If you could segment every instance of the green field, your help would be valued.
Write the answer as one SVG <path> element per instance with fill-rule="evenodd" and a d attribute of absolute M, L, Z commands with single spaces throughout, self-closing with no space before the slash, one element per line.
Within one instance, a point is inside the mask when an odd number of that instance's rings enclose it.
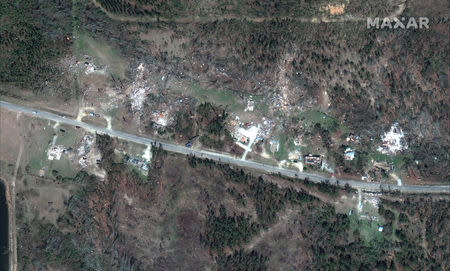
<path fill-rule="evenodd" d="M 73 127 L 74 126 L 61 125 L 59 126 L 58 126 L 55 132 L 57 135 L 56 142 L 55 140 L 55 145 L 62 145 L 68 147 L 78 143 L 81 142 L 82 138 L 84 134 L 84 130 L 80 130 Z M 59 129 L 62 129 L 66 132 L 63 132 Z"/>
<path fill-rule="evenodd" d="M 360 235 L 367 244 L 375 240 L 381 242 L 383 239 L 383 232 L 378 231 L 378 226 L 383 224 L 382 221 L 372 221 L 359 219 L 359 218 L 357 214 L 353 214 L 349 216 L 350 220 L 350 232 L 353 232 L 354 230 L 358 230 L 360 234 Z"/>
<path fill-rule="evenodd" d="M 317 122 L 320 125 L 324 128 L 331 132 L 338 130 L 342 130 L 346 132 L 348 132 L 349 131 L 347 127 L 343 126 L 339 121 L 328 115 L 319 111 L 310 110 L 310 111 L 301 112 L 296 116 L 295 117 L 300 120 L 304 118 L 304 128 L 311 130 Z"/>
<path fill-rule="evenodd" d="M 53 170 L 56 170 L 60 176 L 64 177 L 68 177 L 72 178 L 76 176 L 79 169 L 78 167 L 73 165 L 73 164 L 67 156 L 63 154 L 60 160 L 47 161 L 49 162 L 48 166 L 49 170 L 46 171 L 47 175 L 50 175 Z"/>
<path fill-rule="evenodd" d="M 404 156 L 402 155 L 391 155 L 383 154 L 379 152 L 372 152 L 374 153 L 370 154 L 370 158 L 377 162 L 385 162 L 393 164 L 395 169 L 399 169 L 403 167 L 405 163 L 404 160 Z"/>
<path fill-rule="evenodd" d="M 82 58 L 85 54 L 91 56 L 95 58 L 96 65 L 101 65 L 107 66 L 110 70 L 114 77 L 119 77 L 117 78 L 123 79 L 127 78 L 125 74 L 127 68 L 129 64 L 125 59 L 123 59 L 119 51 L 114 47 L 106 41 L 101 39 L 97 37 L 95 39 L 87 33 L 79 33 L 78 38 L 75 42 L 75 50 L 77 54 L 78 58 Z"/>
<path fill-rule="evenodd" d="M 243 111 L 245 107 L 243 103 L 241 98 L 237 96 L 234 92 L 228 90 L 224 90 L 213 88 L 206 89 L 201 87 L 199 84 L 194 82 L 191 86 L 187 91 L 187 93 L 183 93 L 194 97 L 200 101 L 198 102 L 207 102 L 225 107 L 227 107 L 227 111 L 235 112 L 238 111 Z"/>

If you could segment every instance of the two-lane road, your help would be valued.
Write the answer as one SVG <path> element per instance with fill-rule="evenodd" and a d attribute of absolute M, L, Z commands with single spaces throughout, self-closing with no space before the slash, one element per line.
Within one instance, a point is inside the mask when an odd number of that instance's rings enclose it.
<path fill-rule="evenodd" d="M 281 168 L 253 161 L 241 160 L 240 158 L 231 156 L 227 154 L 204 150 L 188 148 L 184 146 L 160 140 L 152 139 L 89 124 L 48 112 L 0 101 L 0 107 L 9 110 L 32 115 L 40 118 L 74 126 L 79 126 L 90 131 L 105 134 L 128 141 L 146 145 L 155 145 L 160 146 L 167 151 L 187 155 L 194 155 L 201 158 L 206 158 L 225 163 L 270 173 L 278 173 L 285 176 L 295 178 L 307 178 L 313 182 L 322 182 L 328 180 L 333 184 L 343 185 L 348 184 L 353 188 L 376 192 L 383 190 L 398 190 L 405 193 L 441 193 L 450 194 L 450 186 L 440 186 L 424 185 L 418 186 L 408 185 L 402 186 L 373 183 L 361 182 L 350 180 L 332 179 L 316 174 L 301 172 L 289 169 Z"/>

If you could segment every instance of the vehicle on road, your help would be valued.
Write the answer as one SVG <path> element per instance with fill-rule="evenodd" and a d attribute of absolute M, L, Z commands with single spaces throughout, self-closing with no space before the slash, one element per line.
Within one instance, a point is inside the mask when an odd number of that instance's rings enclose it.
<path fill-rule="evenodd" d="M 371 182 L 361 182 L 350 180 L 338 180 L 334 175 L 331 179 L 338 183 L 338 181 L 343 181 L 352 187 L 358 189 L 362 189 L 373 192 L 388 191 L 397 188 L 399 192 L 408 193 L 442 193 L 446 194 L 450 193 L 450 186 L 422 185 L 406 185 L 402 186 L 392 185 L 383 185 Z M 327 178 L 318 175 L 298 172 L 289 169 L 279 168 L 265 164 L 256 162 L 246 162 L 245 167 L 261 170 L 275 174 L 279 174 L 287 176 L 294 176 L 307 179 L 318 183 L 323 181 Z M 117 131 L 109 130 L 91 125 L 98 133 L 105 134 L 116 137 L 120 137 L 133 142 L 147 145 L 150 141 L 155 147 L 158 143 L 161 148 L 163 143 L 151 139 L 142 137 L 135 135 Z M 229 156 L 225 154 L 212 154 L 208 151 L 202 150 L 196 150 L 195 153 L 202 154 L 207 158 L 239 166 L 242 166 L 243 161 Z M 56 115 L 52 113 L 44 111 L 43 113 L 39 113 L 40 117 L 54 121 L 60 121 L 62 118 L 67 120 L 62 122 L 73 125 L 77 124 L 82 125 L 80 121 L 73 120 L 65 116 Z M 164 148 L 174 152 L 186 155 L 194 154 L 193 150 L 187 150 L 181 146 L 171 143 L 164 143 Z M 0 101 L 0 107 L 19 112 L 28 113 L 33 110 L 28 108 Z M 186 147 L 190 148 L 192 144 L 190 140 L 186 143 Z"/>
<path fill-rule="evenodd" d="M 37 115 L 38 111 L 36 110 L 35 109 L 32 113 L 34 114 L 32 115 Z"/>

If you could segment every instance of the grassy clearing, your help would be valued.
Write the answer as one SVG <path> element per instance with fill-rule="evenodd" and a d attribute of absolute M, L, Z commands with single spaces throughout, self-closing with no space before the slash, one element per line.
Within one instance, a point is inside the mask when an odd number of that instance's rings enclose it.
<path fill-rule="evenodd" d="M 32 120 L 35 125 L 39 127 L 39 131 L 35 131 L 33 137 L 30 141 L 26 143 L 29 151 L 24 153 L 24 158 L 28 164 L 30 173 L 37 174 L 47 163 L 47 151 L 51 142 L 53 138 L 53 128 L 48 125 L 46 121 L 36 120 Z M 43 128 L 47 128 L 44 130 Z"/>
<path fill-rule="evenodd" d="M 45 168 L 45 172 L 47 176 L 51 176 L 51 171 L 54 170 L 58 171 L 59 175 L 66 177 L 74 177 L 78 171 L 78 167 L 72 163 L 65 153 L 62 155 L 60 160 L 48 160 L 47 153 L 49 146 L 45 140 L 45 144 L 39 146 L 42 146 L 35 150 L 29 158 L 28 167 L 29 165 L 29 170 L 30 174 L 38 174 L 40 169 Z"/>
<path fill-rule="evenodd" d="M 148 182 L 147 179 L 147 178 L 136 166 L 129 164 L 127 164 L 127 168 L 129 172 L 130 172 L 132 176 L 134 176 L 139 179 L 141 183 L 145 183 L 144 184 Z"/>
<path fill-rule="evenodd" d="M 380 221 L 376 221 L 364 220 L 359 219 L 357 214 L 353 214 L 349 216 L 350 220 L 350 232 L 352 233 L 356 230 L 358 230 L 362 239 L 368 244 L 375 240 L 380 241 L 380 243 L 383 239 L 383 232 L 378 231 L 378 226 L 384 224 Z"/>
<path fill-rule="evenodd" d="M 67 156 L 63 154 L 60 160 L 58 160 L 48 161 L 49 170 L 47 170 L 46 175 L 51 175 L 52 170 L 56 170 L 60 176 L 64 177 L 68 177 L 72 178 L 75 177 L 79 170 L 78 167 L 73 165 L 73 164 Z"/>
<path fill-rule="evenodd" d="M 232 92 L 230 91 L 213 88 L 207 89 L 202 88 L 198 83 L 192 83 L 192 84 L 187 94 L 194 96 L 196 98 L 201 102 L 210 102 L 210 103 L 227 107 L 228 111 L 237 112 L 235 111 L 240 111 L 244 110 L 245 106 L 244 106 L 243 102 L 238 102 L 242 99 Z"/>
<path fill-rule="evenodd" d="M 251 160 L 253 161 L 262 163 L 274 166 L 276 166 L 278 165 L 274 160 L 263 157 L 258 155 L 253 155 L 255 156 L 251 156 Z M 267 146 L 266 150 L 269 154 L 271 152 Z"/>
<path fill-rule="evenodd" d="M 405 163 L 404 160 L 404 156 L 402 155 L 391 155 L 383 154 L 379 152 L 372 152 L 369 157 L 375 161 L 378 162 L 385 162 L 393 164 L 395 169 L 399 169 L 403 167 Z"/>
<path fill-rule="evenodd" d="M 31 174 L 36 174 L 40 171 L 39 170 L 43 168 L 45 161 L 46 163 L 47 157 L 45 151 L 39 151 L 30 157 L 28 165 L 29 166 L 29 170 Z"/>
<path fill-rule="evenodd" d="M 287 160 L 289 152 L 294 150 L 297 148 L 294 144 L 292 139 L 288 137 L 289 136 L 285 134 L 281 134 L 275 139 L 279 141 L 279 149 L 277 152 L 273 153 L 271 152 L 270 147 L 270 143 L 266 142 L 265 146 L 266 152 L 273 155 L 273 157 L 279 161 L 283 160 Z"/>
<path fill-rule="evenodd" d="M 119 112 L 119 108 L 113 108 L 109 110 L 108 110 L 107 114 L 109 114 L 107 115 L 113 118 L 117 118 L 118 112 Z"/>
<path fill-rule="evenodd" d="M 127 145 L 127 149 L 126 154 L 130 156 L 130 157 L 134 157 L 141 158 L 143 154 L 144 154 L 147 147 L 146 145 L 139 144 L 125 141 L 125 142 Z"/>
<path fill-rule="evenodd" d="M 252 96 L 252 99 L 255 103 L 255 111 L 260 113 L 263 116 L 267 116 L 269 112 L 269 106 L 265 101 L 265 96 L 261 95 L 254 95 L 256 96 Z"/>
<path fill-rule="evenodd" d="M 300 148 L 301 152 L 304 154 L 315 153 L 317 152 L 310 140 L 306 139 L 304 139 L 302 144 Z"/>
<path fill-rule="evenodd" d="M 53 127 L 53 123 L 47 121 L 36 119 L 28 119 L 25 121 L 31 121 L 34 125 L 33 135 L 30 141 L 26 142 L 26 147 L 29 151 L 24 153 L 24 160 L 28 168 L 29 173 L 33 175 L 38 175 L 40 170 L 44 168 L 47 176 L 51 176 L 51 171 L 54 170 L 58 171 L 61 176 L 66 177 L 71 177 L 75 176 L 78 170 L 78 167 L 72 163 L 66 154 L 63 153 L 60 160 L 48 160 L 47 152 L 51 145 L 53 138 L 53 133 L 58 134 L 54 145 L 62 145 L 66 147 L 70 147 L 80 141 L 83 133 L 72 127 L 64 125 L 58 126 L 55 130 Z M 65 132 L 59 130 L 64 128 Z"/>
<path fill-rule="evenodd" d="M 322 112 L 310 110 L 311 111 L 307 111 L 299 113 L 297 117 L 300 120 L 304 118 L 304 127 L 309 130 L 312 130 L 315 124 L 317 123 L 321 125 L 321 126 L 331 132 L 338 130 L 342 130 L 345 132 L 349 132 L 349 129 L 343 125 L 337 120 Z"/>
<path fill-rule="evenodd" d="M 282 134 L 279 139 L 279 151 L 274 153 L 274 157 L 278 160 L 284 160 L 288 159 L 288 153 L 289 153 L 287 141 L 287 136 L 284 134 Z"/>
<path fill-rule="evenodd" d="M 58 128 L 56 132 L 57 136 L 56 140 L 55 145 L 62 145 L 68 147 L 72 146 L 77 143 L 81 141 L 83 136 L 83 132 L 77 129 L 70 126 L 58 126 Z M 62 129 L 66 132 L 62 132 L 58 129 Z"/>
<path fill-rule="evenodd" d="M 98 38 L 94 39 L 86 33 L 78 33 L 78 39 L 74 42 L 76 43 L 75 47 L 78 58 L 80 58 L 85 55 L 93 56 L 98 64 L 108 66 L 112 72 L 113 76 L 123 79 L 127 79 L 125 72 L 129 64 L 128 62 L 121 57 L 119 51 L 108 43 L 107 41 Z"/>

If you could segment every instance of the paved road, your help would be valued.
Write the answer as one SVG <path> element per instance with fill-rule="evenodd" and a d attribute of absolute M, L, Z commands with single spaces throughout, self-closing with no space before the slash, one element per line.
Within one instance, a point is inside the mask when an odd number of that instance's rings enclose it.
<path fill-rule="evenodd" d="M 376 192 L 383 190 L 398 190 L 405 193 L 441 193 L 450 194 L 450 186 L 418 186 L 408 185 L 402 186 L 362 182 L 350 180 L 332 179 L 316 174 L 300 172 L 294 170 L 281 168 L 253 161 L 242 160 L 237 157 L 233 157 L 227 154 L 203 150 L 188 148 L 184 146 L 160 140 L 156 140 L 127 133 L 120 131 L 112 130 L 78 121 L 73 119 L 48 112 L 0 101 L 0 107 L 13 111 L 20 112 L 27 114 L 33 115 L 40 118 L 74 126 L 79 126 L 90 131 L 105 134 L 128 141 L 146 145 L 159 145 L 165 150 L 186 155 L 194 155 L 201 158 L 206 158 L 225 163 L 247 168 L 259 170 L 265 172 L 279 174 L 289 177 L 307 178 L 314 182 L 322 182 L 328 180 L 333 184 L 343 185 L 348 184 L 353 188 Z"/>

